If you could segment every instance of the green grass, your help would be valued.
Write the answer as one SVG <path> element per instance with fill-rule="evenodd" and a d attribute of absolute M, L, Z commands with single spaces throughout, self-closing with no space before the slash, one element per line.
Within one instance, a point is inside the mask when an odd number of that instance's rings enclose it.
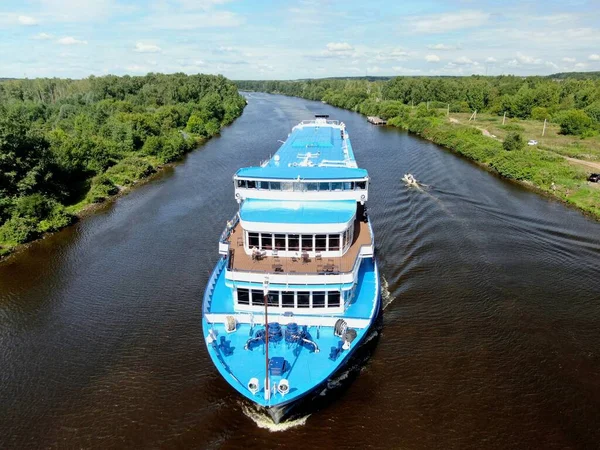
<path fill-rule="evenodd" d="M 396 117 L 389 120 L 388 124 L 408 130 L 460 154 L 487 167 L 504 177 L 525 183 L 575 206 L 591 214 L 600 219 L 600 189 L 587 183 L 585 170 L 573 165 L 557 154 L 537 147 L 527 146 L 524 150 L 509 151 L 503 150 L 501 140 L 482 135 L 480 122 L 474 126 L 466 120 L 467 124 L 450 122 L 444 117 L 417 117 L 413 111 L 408 117 Z M 489 123 L 495 123 L 495 118 L 486 118 Z M 528 125 L 519 123 L 525 130 Z"/>

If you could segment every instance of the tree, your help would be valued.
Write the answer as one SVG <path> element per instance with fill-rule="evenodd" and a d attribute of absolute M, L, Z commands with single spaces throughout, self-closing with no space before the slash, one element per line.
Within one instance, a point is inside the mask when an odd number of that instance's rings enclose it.
<path fill-rule="evenodd" d="M 582 135 L 589 130 L 592 124 L 592 121 L 588 115 L 582 110 L 569 110 L 559 114 L 558 118 L 558 122 L 560 126 L 560 133 L 567 135 Z"/>
<path fill-rule="evenodd" d="M 514 151 L 523 149 L 525 145 L 522 136 L 518 133 L 510 132 L 506 137 L 503 143 L 504 150 L 509 151 Z"/>

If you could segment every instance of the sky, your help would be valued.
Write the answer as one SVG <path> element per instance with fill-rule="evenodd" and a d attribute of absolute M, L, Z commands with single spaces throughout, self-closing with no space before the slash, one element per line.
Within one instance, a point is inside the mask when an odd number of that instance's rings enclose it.
<path fill-rule="evenodd" d="M 313 0 L 273 1 L 257 0 L 0 0 L 0 77 L 59 77 L 82 78 L 94 74 L 139 75 L 151 72 L 171 73 L 176 72 L 221 74 L 232 79 L 291 79 L 339 76 L 456 75 L 487 74 L 545 75 L 558 72 L 600 70 L 600 1 L 527 1 L 449 0 L 445 1 Z"/>

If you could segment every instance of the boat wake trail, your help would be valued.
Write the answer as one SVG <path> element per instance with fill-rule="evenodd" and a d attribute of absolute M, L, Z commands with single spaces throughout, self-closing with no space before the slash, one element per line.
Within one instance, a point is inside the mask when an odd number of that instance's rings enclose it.
<path fill-rule="evenodd" d="M 383 309 L 384 311 L 395 299 L 396 298 L 390 294 L 388 287 L 388 283 L 385 277 L 382 274 L 381 293 Z"/>
<path fill-rule="evenodd" d="M 304 425 L 311 414 L 302 417 L 276 424 L 274 423 L 269 415 L 264 413 L 250 405 L 240 402 L 241 406 L 242 412 L 260 428 L 266 429 L 270 432 L 280 432 Z"/>

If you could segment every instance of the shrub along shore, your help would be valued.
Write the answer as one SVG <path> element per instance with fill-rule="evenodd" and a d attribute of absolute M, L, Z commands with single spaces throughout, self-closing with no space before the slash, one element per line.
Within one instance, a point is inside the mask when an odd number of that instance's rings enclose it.
<path fill-rule="evenodd" d="M 239 89 L 275 93 L 323 101 L 331 105 L 386 119 L 389 125 L 407 130 L 457 153 L 506 178 L 514 180 L 575 206 L 600 220 L 600 186 L 586 182 L 587 173 L 582 166 L 567 161 L 563 156 L 575 156 L 597 164 L 600 160 L 600 78 L 597 72 L 586 77 L 582 73 L 570 79 L 567 73 L 554 76 L 522 78 L 510 76 L 494 77 L 402 77 L 376 80 L 354 79 L 333 79 L 290 81 L 236 81 Z M 523 137 L 533 122 L 539 125 L 540 132 L 545 118 L 553 136 L 546 145 L 528 146 L 524 143 L 533 137 Z M 497 124 L 499 138 L 481 127 L 482 122 L 467 120 L 475 110 L 483 112 L 486 122 L 482 125 Z"/>
<path fill-rule="evenodd" d="M 92 77 L 81 80 L 55 79 L 14 80 L 0 82 L 0 257 L 7 255 L 20 245 L 38 238 L 45 233 L 58 230 L 72 223 L 81 213 L 92 205 L 100 203 L 127 189 L 211 138 L 243 112 L 245 101 L 233 83 L 221 76 L 175 74 L 171 75 L 149 74 L 141 77 L 118 76 Z"/>

